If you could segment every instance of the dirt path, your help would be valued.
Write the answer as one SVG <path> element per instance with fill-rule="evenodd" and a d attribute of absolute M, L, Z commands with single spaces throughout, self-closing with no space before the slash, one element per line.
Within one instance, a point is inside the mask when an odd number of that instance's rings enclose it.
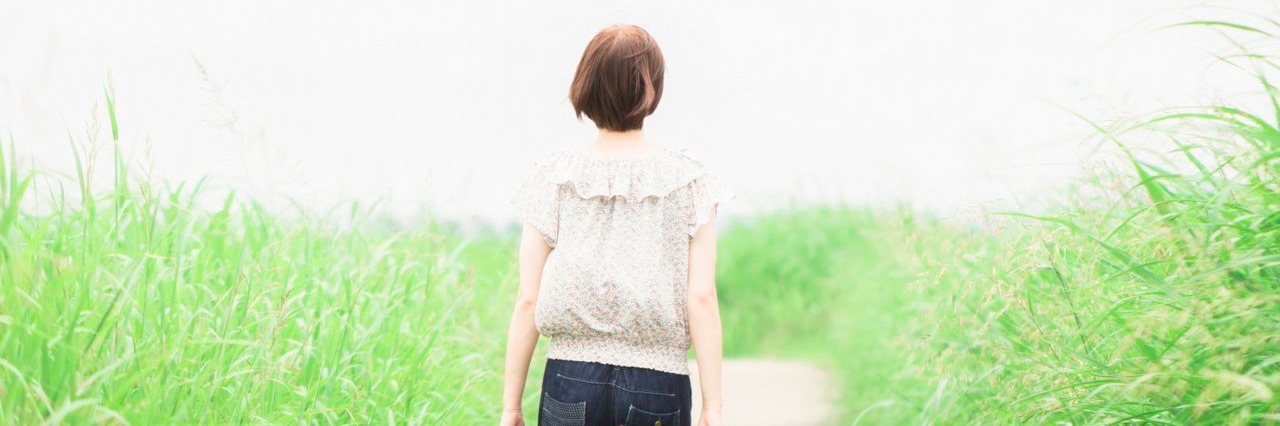
<path fill-rule="evenodd" d="M 787 361 L 762 359 L 756 360 L 736 359 L 724 361 L 722 378 L 725 404 L 723 414 L 723 424 L 751 426 L 780 425 L 797 426 L 830 424 L 834 413 L 832 402 L 835 394 L 826 372 L 810 364 Z M 695 426 L 700 412 L 700 399 L 696 363 L 690 362 L 692 386 L 694 391 L 693 418 Z"/>

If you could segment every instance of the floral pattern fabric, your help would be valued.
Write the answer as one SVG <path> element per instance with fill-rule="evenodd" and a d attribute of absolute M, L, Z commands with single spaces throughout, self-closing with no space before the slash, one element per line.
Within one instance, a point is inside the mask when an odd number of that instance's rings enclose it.
<path fill-rule="evenodd" d="M 686 295 L 691 237 L 710 219 L 714 205 L 736 198 L 715 174 L 709 173 L 701 162 L 680 151 L 659 147 L 655 153 L 630 157 L 598 157 L 571 148 L 556 151 L 536 161 L 511 200 L 525 222 L 541 231 L 551 250 L 544 267 L 534 321 L 540 334 L 551 339 L 547 358 L 646 368 L 688 375 L 687 360 L 690 338 L 686 312 Z"/>

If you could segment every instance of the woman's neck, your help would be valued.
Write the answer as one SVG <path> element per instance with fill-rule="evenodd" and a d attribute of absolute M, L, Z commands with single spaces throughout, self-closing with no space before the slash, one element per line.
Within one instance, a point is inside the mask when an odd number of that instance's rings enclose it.
<path fill-rule="evenodd" d="M 595 143 L 602 147 L 613 147 L 624 148 L 642 146 L 645 144 L 643 131 L 639 129 L 623 131 L 616 131 L 601 129 L 598 133 Z"/>
<path fill-rule="evenodd" d="M 590 148 L 597 153 L 606 155 L 613 154 L 624 154 L 647 150 L 648 144 L 644 138 L 643 131 L 639 129 L 623 131 L 616 131 L 601 129 L 598 134 L 596 140 L 591 144 Z"/>

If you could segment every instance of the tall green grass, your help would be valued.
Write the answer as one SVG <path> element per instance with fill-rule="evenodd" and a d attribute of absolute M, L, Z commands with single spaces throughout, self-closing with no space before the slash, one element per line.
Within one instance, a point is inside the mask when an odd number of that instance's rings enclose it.
<path fill-rule="evenodd" d="M 883 212 L 842 205 L 795 207 L 730 221 L 721 239 L 719 272 L 726 355 L 803 358 L 827 367 L 840 387 L 840 424 L 1280 424 L 1280 93 L 1270 82 L 1280 67 L 1263 52 L 1245 51 L 1222 59 L 1256 75 L 1269 111 L 1223 105 L 1173 110 L 1098 130 L 1122 166 L 1074 188 L 1072 202 L 1046 214 L 1001 213 L 963 224 L 915 213 L 909 208 Z M 11 139 L 0 153 L 0 424 L 318 423 L 457 424 L 494 423 L 500 397 L 503 338 L 516 284 L 514 228 L 464 237 L 445 223 L 429 222 L 406 229 L 380 227 L 372 210 L 352 204 L 325 214 L 271 213 L 252 201 L 218 193 L 221 208 L 203 209 L 204 181 L 163 187 L 130 176 L 110 91 L 105 114 L 113 150 L 110 187 L 92 189 L 95 162 L 77 149 L 75 177 L 64 187 L 45 188 L 52 211 L 37 213 L 22 209 L 32 196 L 34 172 L 21 168 Z M 1219 23 L 1193 24 L 1272 40 L 1276 29 Z M 527 421 L 535 417 L 536 392 L 526 392 Z M 541 358 L 535 360 L 530 388 L 538 385 Z M 1133 144 L 1163 136 L 1158 146 Z"/>
<path fill-rule="evenodd" d="M 1263 18 L 1268 28 L 1223 22 L 1192 22 L 1180 26 L 1222 30 L 1242 52 L 1220 57 L 1220 63 L 1255 75 L 1265 110 L 1225 104 L 1173 109 L 1105 126 L 1091 122 L 1113 166 L 1070 189 L 1070 202 L 1044 213 L 995 212 L 974 222 L 959 223 L 903 212 L 872 212 L 844 206 L 816 207 L 747 219 L 722 239 L 720 283 L 724 310 L 728 353 L 808 358 L 828 366 L 842 386 L 840 423 L 877 424 L 1280 424 L 1280 92 L 1271 84 L 1280 66 L 1267 51 L 1251 51 L 1248 47 L 1274 48 L 1280 25 Z M 1235 41 L 1241 32 L 1261 39 L 1251 44 Z"/>
<path fill-rule="evenodd" d="M 1097 126 L 1104 143 L 1112 146 L 1127 171 L 1097 177 L 1076 189 L 1073 204 L 1050 215 L 1007 214 L 1013 221 L 997 235 L 935 231 L 945 236 L 917 246 L 914 269 L 924 272 L 913 293 L 923 306 L 903 340 L 915 376 L 929 381 L 936 392 L 924 420 L 945 424 L 1280 424 L 1280 162 L 1280 95 L 1270 83 L 1278 67 L 1268 56 L 1247 52 L 1223 58 L 1224 63 L 1255 72 L 1270 112 L 1225 105 L 1168 110 L 1118 128 Z M 1238 24 L 1200 22 L 1188 24 L 1261 34 L 1274 41 L 1269 31 Z M 926 227 L 912 233 L 935 233 Z M 1130 141 L 1149 141 L 1143 147 Z M 1154 137 L 1164 141 L 1151 147 Z"/>
<path fill-rule="evenodd" d="M 113 188 L 91 192 L 87 167 L 80 167 L 73 191 L 84 197 L 57 197 L 49 214 L 25 213 L 20 207 L 34 175 L 19 168 L 11 141 L 0 172 L 3 213 L 0 228 L 0 424 L 75 423 L 185 424 L 194 423 L 436 423 L 489 418 L 495 413 L 490 404 L 499 394 L 500 336 L 513 287 L 512 240 L 508 235 L 462 239 L 435 223 L 397 232 L 371 231 L 369 211 L 354 207 L 325 217 L 270 214 L 256 204 L 227 195 L 222 208 L 209 211 L 197 207 L 203 182 L 164 190 L 130 178 L 121 154 L 120 132 L 109 94 L 107 108 L 115 151 Z"/>
<path fill-rule="evenodd" d="M 737 221 L 722 236 L 717 280 L 721 298 L 726 354 L 732 357 L 776 357 L 811 361 L 829 370 L 841 393 L 836 402 L 839 418 L 870 423 L 903 423 L 918 415 L 911 402 L 918 400 L 925 383 L 906 374 L 905 358 L 895 344 L 914 308 L 907 289 L 914 277 L 905 257 L 896 247 L 913 245 L 912 241 L 901 241 L 905 229 L 914 228 L 915 216 L 905 209 L 894 212 L 878 212 L 847 205 L 828 205 L 790 208 Z"/>

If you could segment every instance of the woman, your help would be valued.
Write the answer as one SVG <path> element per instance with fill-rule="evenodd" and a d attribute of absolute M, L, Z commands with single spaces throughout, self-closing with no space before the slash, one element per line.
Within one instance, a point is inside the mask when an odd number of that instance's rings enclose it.
<path fill-rule="evenodd" d="M 646 31 L 634 25 L 614 25 L 603 30 L 588 43 L 571 86 L 569 97 L 580 120 L 584 114 L 600 129 L 594 142 L 556 151 L 537 161 L 511 201 L 525 220 L 519 251 L 520 285 L 508 335 L 502 425 L 522 425 L 521 400 L 530 361 L 539 334 L 551 338 L 537 416 L 541 425 L 689 425 L 691 393 L 687 356 L 691 344 L 696 353 L 703 404 L 700 425 L 718 425 L 722 403 L 720 386 L 721 328 L 715 284 L 716 239 L 715 218 L 717 204 L 735 197 L 699 162 L 681 152 L 651 144 L 643 138 L 643 120 L 654 112 L 662 96 L 664 63 L 660 49 Z"/>

